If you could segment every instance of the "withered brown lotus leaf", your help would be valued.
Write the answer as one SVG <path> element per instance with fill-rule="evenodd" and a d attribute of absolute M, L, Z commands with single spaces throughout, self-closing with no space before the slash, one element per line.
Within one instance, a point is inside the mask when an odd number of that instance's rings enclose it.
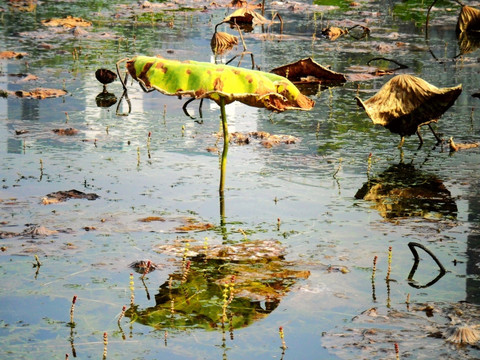
<path fill-rule="evenodd" d="M 238 39 L 236 36 L 229 34 L 225 32 L 215 32 L 211 40 L 211 47 L 212 51 L 216 54 L 223 54 L 230 50 L 234 46 L 238 44 Z"/>
<path fill-rule="evenodd" d="M 390 80 L 373 96 L 364 102 L 358 96 L 356 99 L 359 106 L 363 107 L 374 124 L 382 125 L 393 133 L 399 134 L 402 138 L 415 134 L 420 126 L 429 124 L 437 121 L 439 117 L 451 107 L 462 91 L 462 85 L 445 88 L 439 88 L 431 84 L 420 78 L 406 74 L 395 76 Z"/>
<path fill-rule="evenodd" d="M 347 81 L 347 79 L 345 75 L 331 70 L 314 61 L 312 58 L 305 58 L 294 62 L 271 70 L 272 73 L 285 77 L 295 84 L 302 83 L 309 83 L 316 82 L 328 85 L 333 83 L 338 85 Z"/>
<path fill-rule="evenodd" d="M 13 58 L 20 59 L 27 55 L 27 53 L 23 52 L 6 51 L 2 51 L 1 53 L 0 51 L 0 59 L 11 59 Z"/>
<path fill-rule="evenodd" d="M 462 55 L 470 53 L 476 50 L 480 47 L 480 32 L 460 32 L 457 36 L 458 44 L 460 52 Z"/>
<path fill-rule="evenodd" d="M 463 6 L 458 18 L 456 28 L 457 33 L 468 31 L 480 31 L 480 10 L 469 6 Z"/>
<path fill-rule="evenodd" d="M 231 14 L 224 18 L 223 22 L 234 24 L 250 24 L 254 26 L 256 25 L 260 25 L 269 23 L 270 21 L 264 17 L 260 14 L 254 11 L 252 7 L 247 6 L 238 9 Z"/>

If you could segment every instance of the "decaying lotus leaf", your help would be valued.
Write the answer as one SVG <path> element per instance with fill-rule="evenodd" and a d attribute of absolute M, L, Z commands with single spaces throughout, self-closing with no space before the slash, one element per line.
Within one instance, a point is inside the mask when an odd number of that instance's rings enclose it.
<path fill-rule="evenodd" d="M 46 26 L 53 26 L 55 27 L 62 26 L 66 28 L 84 27 L 88 27 L 92 26 L 92 23 L 83 19 L 76 17 L 68 16 L 65 18 L 53 18 L 45 20 L 42 20 L 41 23 Z"/>
<path fill-rule="evenodd" d="M 211 48 L 214 54 L 223 54 L 233 48 L 233 46 L 237 45 L 238 43 L 238 39 L 237 37 L 232 35 L 225 32 L 215 32 L 211 40 Z"/>
<path fill-rule="evenodd" d="M 469 6 L 462 6 L 462 8 L 457 21 L 456 29 L 457 33 L 468 31 L 480 31 L 480 10 Z"/>
<path fill-rule="evenodd" d="M 305 58 L 294 62 L 271 70 L 270 72 L 287 78 L 295 84 L 299 84 L 315 82 L 321 83 L 326 85 L 337 84 L 341 84 L 347 81 L 346 75 L 335 72 L 319 64 L 310 58 Z"/>
<path fill-rule="evenodd" d="M 142 84 L 145 88 L 155 89 L 166 95 L 187 96 L 199 99 L 208 98 L 220 105 L 222 97 L 226 104 L 238 101 L 250 106 L 261 107 L 280 112 L 291 109 L 310 110 L 314 105 L 314 101 L 302 94 L 296 86 L 287 79 L 278 75 L 254 70 L 234 67 L 226 65 L 192 61 L 181 61 L 145 56 L 139 56 L 127 61 L 127 69 L 131 76 Z"/>
<path fill-rule="evenodd" d="M 411 75 L 404 74 L 396 76 L 383 85 L 381 89 L 373 96 L 364 102 L 358 97 L 356 97 L 358 105 L 363 107 L 374 124 L 378 124 L 401 136 L 403 141 L 404 136 L 409 136 L 416 133 L 420 126 L 429 124 L 437 121 L 439 117 L 451 107 L 462 91 L 462 85 L 446 88 L 438 88 L 422 79 Z"/>

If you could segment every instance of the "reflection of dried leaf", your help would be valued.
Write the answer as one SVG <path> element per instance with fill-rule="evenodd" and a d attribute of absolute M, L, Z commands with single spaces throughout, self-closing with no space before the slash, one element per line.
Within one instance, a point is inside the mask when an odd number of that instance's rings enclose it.
<path fill-rule="evenodd" d="M 52 26 L 56 27 L 58 26 L 62 26 L 66 28 L 85 27 L 89 27 L 93 24 L 90 22 L 77 17 L 68 16 L 65 18 L 55 18 L 44 20 L 41 21 L 43 25 L 48 26 Z"/>
<path fill-rule="evenodd" d="M 77 134 L 78 132 L 78 130 L 73 128 L 68 128 L 64 129 L 57 129 L 51 130 L 56 134 L 62 136 L 72 136 Z"/>
<path fill-rule="evenodd" d="M 287 78 L 295 84 L 304 83 L 316 82 L 328 85 L 329 84 L 340 84 L 347 81 L 346 76 L 340 73 L 335 72 L 317 63 L 310 58 L 304 58 L 293 63 L 272 69 L 270 72 Z"/>
<path fill-rule="evenodd" d="M 469 6 L 463 6 L 459 15 L 457 23 L 456 28 L 457 33 L 468 31 L 480 31 L 480 10 Z"/>
<path fill-rule="evenodd" d="M 327 37 L 332 41 L 336 40 L 339 37 L 348 33 L 348 31 L 347 29 L 343 29 L 336 27 L 335 27 L 331 26 L 333 27 L 328 27 L 324 29 L 322 29 L 322 35 L 326 36 Z"/>
<path fill-rule="evenodd" d="M 19 97 L 26 98 L 30 98 L 43 99 L 47 98 L 58 97 L 66 95 L 67 93 L 66 91 L 57 89 L 42 88 L 38 88 L 30 91 L 26 91 L 20 90 L 15 92 L 14 94 Z"/>
<path fill-rule="evenodd" d="M 449 88 L 438 88 L 419 78 L 411 75 L 404 74 L 396 76 L 387 82 L 374 96 L 363 102 L 360 98 L 356 97 L 358 105 L 363 107 L 374 124 L 379 124 L 389 129 L 392 133 L 396 133 L 402 136 L 409 136 L 416 133 L 419 126 L 425 125 L 437 121 L 440 116 L 451 107 L 462 91 L 462 85 Z"/>
<path fill-rule="evenodd" d="M 441 216 L 449 218 L 456 218 L 458 209 L 455 201 L 452 197 L 450 192 L 445 186 L 442 181 L 435 176 L 418 170 L 413 165 L 400 163 L 401 164 L 391 166 L 377 177 L 368 181 L 359 189 L 355 195 L 355 199 L 362 199 L 373 203 L 372 207 L 378 211 L 383 218 L 388 219 L 393 219 L 401 217 L 412 217 L 417 216 L 422 217 Z"/>
<path fill-rule="evenodd" d="M 22 52 L 7 51 L 3 51 L 1 52 L 0 53 L 0 59 L 9 59 L 13 58 L 20 59 L 29 54 Z"/>
<path fill-rule="evenodd" d="M 215 32 L 211 40 L 211 47 L 212 51 L 216 54 L 223 54 L 229 50 L 233 48 L 233 46 L 238 44 L 238 38 L 225 32 Z"/>
<path fill-rule="evenodd" d="M 84 193 L 74 189 L 67 191 L 60 191 L 48 194 L 41 200 L 44 205 L 57 203 L 65 201 L 69 199 L 80 199 L 95 200 L 100 197 L 94 193 Z"/>

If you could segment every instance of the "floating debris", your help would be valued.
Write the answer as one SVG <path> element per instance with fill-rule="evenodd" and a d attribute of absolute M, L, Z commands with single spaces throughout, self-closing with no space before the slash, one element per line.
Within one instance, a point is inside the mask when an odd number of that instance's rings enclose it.
<path fill-rule="evenodd" d="M 21 59 L 26 56 L 28 55 L 28 53 L 22 52 L 7 51 L 4 51 L 0 52 L 0 59 L 10 59 L 14 58 L 17 59 Z"/>
<path fill-rule="evenodd" d="M 43 20 L 42 19 L 41 23 L 46 26 L 57 27 L 73 28 L 80 27 L 88 27 L 92 26 L 92 23 L 81 18 L 77 17 L 68 16 L 65 18 L 54 18 Z"/>
<path fill-rule="evenodd" d="M 94 193 L 84 193 L 77 190 L 73 189 L 66 191 L 60 191 L 49 194 L 42 198 L 42 203 L 45 205 L 58 203 L 63 202 L 69 199 L 80 199 L 95 200 L 101 197 Z"/>
<path fill-rule="evenodd" d="M 449 142 L 448 140 L 450 151 L 453 152 L 466 149 L 476 148 L 480 146 L 480 143 L 455 143 L 452 136 L 451 138 L 450 136 Z"/>

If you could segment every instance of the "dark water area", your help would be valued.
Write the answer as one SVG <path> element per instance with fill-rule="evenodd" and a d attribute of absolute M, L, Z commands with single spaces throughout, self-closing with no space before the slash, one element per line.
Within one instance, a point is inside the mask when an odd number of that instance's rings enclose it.
<path fill-rule="evenodd" d="M 219 105 L 205 99 L 200 120 L 199 100 L 188 104 L 189 118 L 181 108 L 186 100 L 156 92 L 144 93 L 136 81 L 127 80 L 131 112 L 118 79 L 106 87 L 114 103 L 108 107 L 97 106 L 103 86 L 94 76 L 99 67 L 115 71 L 117 61 L 139 55 L 160 56 L 170 59 L 215 62 L 210 43 L 216 25 L 235 10 L 223 3 L 191 2 L 114 2 L 82 1 L 0 2 L 0 51 L 14 51 L 25 55 L 0 61 L 0 111 L 0 272 L 3 284 L 0 290 L 0 359 L 110 358 L 115 359 L 309 359 L 396 358 L 404 358 L 475 359 L 480 357 L 477 340 L 480 311 L 480 147 L 450 152 L 447 140 L 451 137 L 459 144 L 480 142 L 480 112 L 478 108 L 479 52 L 474 40 L 464 43 L 455 32 L 460 7 L 455 2 L 439 2 L 431 11 L 427 35 L 425 25 L 429 3 L 369 0 L 353 6 L 348 2 L 266 2 L 266 19 L 278 11 L 284 24 L 258 26 L 242 35 L 258 69 L 266 71 L 309 57 L 336 72 L 364 78 L 331 87 L 312 85 L 305 92 L 316 104 L 310 111 L 273 112 L 235 102 L 225 106 L 230 133 L 264 132 L 296 138 L 294 143 L 267 144 L 252 135 L 248 144 L 229 143 L 224 196 L 219 195 L 220 164 L 223 145 Z M 420 149 L 417 135 L 406 138 L 402 150 L 397 147 L 401 137 L 373 123 L 354 98 L 368 99 L 397 74 L 413 74 L 440 88 L 463 84 L 460 96 L 432 127 L 446 141 L 438 145 L 428 127 L 421 127 L 424 143 Z M 356 24 L 369 28 L 369 35 L 357 40 L 355 29 L 333 41 L 321 35 L 324 28 L 335 26 L 346 29 Z M 46 26 L 42 21 L 69 15 L 90 21 L 92 26 L 71 28 Z M 42 99 L 15 96 L 15 92 L 37 88 L 65 90 L 64 96 Z M 445 269 L 443 274 L 432 257 L 419 247 L 417 267 L 408 244 L 414 242 L 429 250 Z M 386 58 L 407 66 L 384 76 L 366 77 L 367 73 L 397 67 Z M 95 194 L 99 197 L 58 199 L 58 192 Z M 231 52 L 215 57 L 221 64 L 242 51 L 241 41 Z M 472 344 L 456 344 L 454 336 L 459 328 Z M 154 269 L 132 268 L 130 264 L 149 260 Z M 217 29 L 238 36 L 238 31 L 223 23 Z M 252 67 L 247 54 L 239 67 Z M 69 323 L 74 295 L 74 324 Z M 73 127 L 73 136 L 60 132 Z M 281 328 L 287 349 L 282 348 Z"/>

